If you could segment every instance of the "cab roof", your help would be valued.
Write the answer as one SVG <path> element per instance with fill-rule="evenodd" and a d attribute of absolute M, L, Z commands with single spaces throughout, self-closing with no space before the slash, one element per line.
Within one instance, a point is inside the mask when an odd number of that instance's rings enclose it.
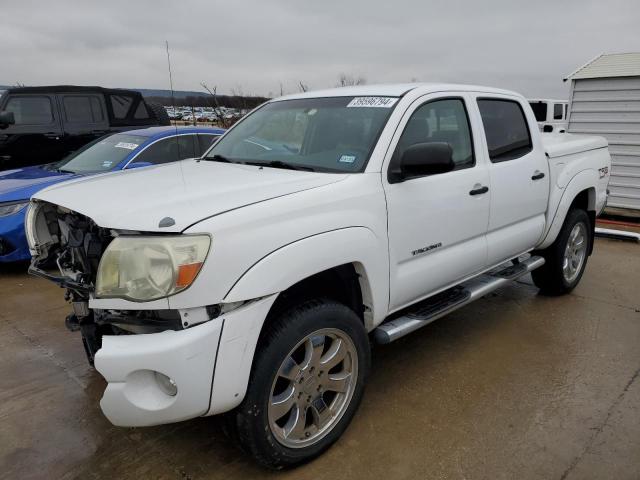
<path fill-rule="evenodd" d="M 123 94 L 141 96 L 140 92 L 133 90 L 114 88 L 107 88 L 96 86 L 57 85 L 52 86 L 38 86 L 10 87 L 5 90 L 10 93 L 90 93 Z"/>
<path fill-rule="evenodd" d="M 425 93 L 432 93 L 444 91 L 467 91 L 513 95 L 521 96 L 517 92 L 490 87 L 459 84 L 437 83 L 403 83 L 401 84 L 389 84 L 367 85 L 352 86 L 313 91 L 283 96 L 274 100 L 275 101 L 309 98 L 328 97 L 355 96 L 376 96 L 401 97 L 412 90 L 419 89 Z"/>

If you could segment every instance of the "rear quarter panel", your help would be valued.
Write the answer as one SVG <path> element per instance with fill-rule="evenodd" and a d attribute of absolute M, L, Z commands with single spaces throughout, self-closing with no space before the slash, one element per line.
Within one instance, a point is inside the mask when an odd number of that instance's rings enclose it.
<path fill-rule="evenodd" d="M 549 201 L 549 206 L 546 217 L 547 227 L 544 234 L 536 248 L 545 248 L 552 244 L 559 232 L 569 209 L 574 199 L 584 190 L 589 191 L 589 202 L 588 209 L 595 211 L 597 215 L 604 207 L 606 200 L 611 160 L 608 148 L 599 148 L 591 150 L 566 155 L 549 159 L 552 186 Z"/>

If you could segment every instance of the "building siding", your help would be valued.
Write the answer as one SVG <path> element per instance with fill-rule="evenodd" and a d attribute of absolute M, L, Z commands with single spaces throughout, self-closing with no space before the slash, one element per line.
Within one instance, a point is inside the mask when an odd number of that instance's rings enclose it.
<path fill-rule="evenodd" d="M 640 211 L 640 77 L 615 77 L 591 79 L 573 79 L 568 126 L 568 132 L 579 134 L 592 134 L 604 136 L 608 140 L 612 161 L 612 167 L 609 187 L 610 191 L 608 206 L 612 207 L 632 209 Z"/>

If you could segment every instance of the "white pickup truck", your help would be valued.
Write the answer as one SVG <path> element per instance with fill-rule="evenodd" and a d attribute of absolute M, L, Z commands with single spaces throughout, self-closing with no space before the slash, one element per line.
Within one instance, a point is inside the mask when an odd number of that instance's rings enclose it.
<path fill-rule="evenodd" d="M 484 87 L 440 84 L 350 87 L 283 97 L 263 104 L 228 131 L 202 158 L 83 179 L 48 188 L 33 196 L 25 225 L 33 257 L 30 272 L 64 285 L 74 310 L 65 321 L 71 330 L 80 330 L 88 357 L 108 383 L 100 406 L 110 421 L 119 426 L 148 426 L 226 412 L 232 436 L 262 464 L 278 469 L 307 461 L 331 446 L 347 427 L 361 401 L 370 363 L 370 342 L 389 343 L 527 273 L 544 294 L 568 293 L 579 282 L 592 249 L 595 219 L 606 203 L 610 157 L 605 139 L 570 135 L 540 135 L 528 101 L 516 93 Z"/>

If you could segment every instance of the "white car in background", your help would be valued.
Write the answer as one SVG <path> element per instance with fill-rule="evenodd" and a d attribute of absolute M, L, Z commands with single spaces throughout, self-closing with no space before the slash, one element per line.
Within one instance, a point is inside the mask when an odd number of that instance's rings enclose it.
<path fill-rule="evenodd" d="M 537 121 L 540 131 L 544 133 L 565 133 L 568 126 L 568 101 L 564 100 L 544 99 L 528 99 L 529 103 Z"/>

